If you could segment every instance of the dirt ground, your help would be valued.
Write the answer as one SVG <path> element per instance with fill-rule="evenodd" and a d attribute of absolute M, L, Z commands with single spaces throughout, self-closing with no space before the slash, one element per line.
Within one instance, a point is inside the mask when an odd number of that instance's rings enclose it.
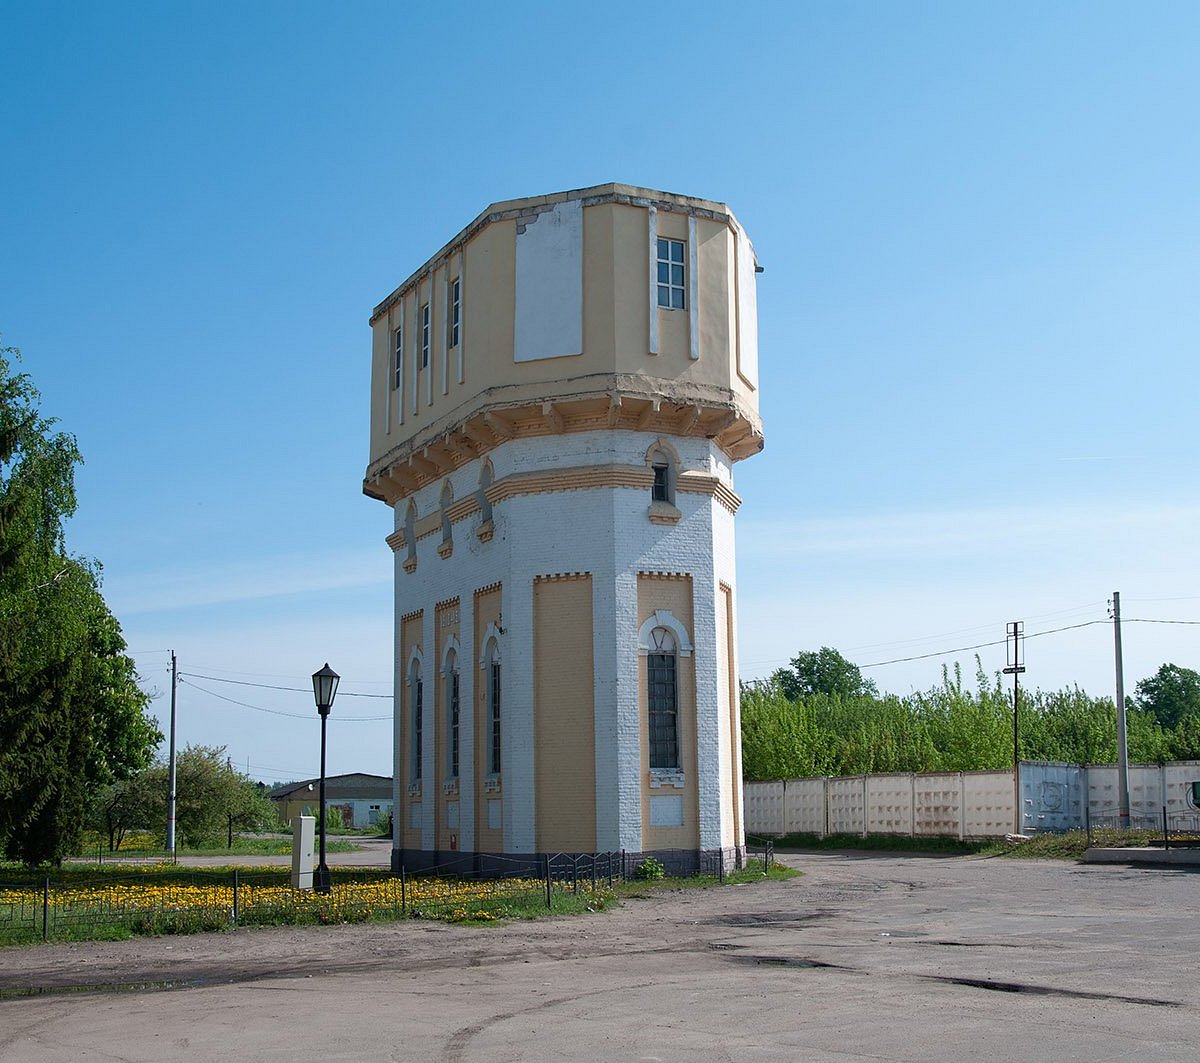
<path fill-rule="evenodd" d="M 1193 1060 L 1200 1040 L 1195 957 L 1200 938 L 1200 878 L 1193 872 L 994 859 L 825 853 L 784 856 L 805 876 L 784 882 L 648 895 L 607 913 L 474 929 L 416 921 L 355 927 L 243 929 L 220 934 L 9 949 L 0 953 L 0 1061 L 117 1060 L 425 1060 L 673 1059 L 962 1060 L 985 1054 L 992 1060 Z"/>

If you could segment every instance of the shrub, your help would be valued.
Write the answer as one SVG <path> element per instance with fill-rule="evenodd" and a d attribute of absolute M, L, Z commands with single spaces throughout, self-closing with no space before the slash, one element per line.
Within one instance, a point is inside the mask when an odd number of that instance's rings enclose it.
<path fill-rule="evenodd" d="M 635 879 L 647 881 L 664 879 L 666 870 L 662 863 L 652 857 L 648 857 L 637 866 L 634 875 Z"/>

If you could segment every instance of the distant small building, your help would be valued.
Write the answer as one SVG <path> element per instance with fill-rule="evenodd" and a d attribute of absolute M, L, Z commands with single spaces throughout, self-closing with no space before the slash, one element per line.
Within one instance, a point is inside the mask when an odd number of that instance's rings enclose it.
<path fill-rule="evenodd" d="M 326 776 L 326 806 L 340 808 L 344 826 L 357 828 L 368 827 L 391 814 L 393 806 L 392 778 L 362 773 L 349 773 L 340 775 Z M 267 795 L 277 806 L 284 821 L 288 822 L 298 815 L 316 815 L 319 804 L 319 778 L 284 785 L 273 790 Z"/>

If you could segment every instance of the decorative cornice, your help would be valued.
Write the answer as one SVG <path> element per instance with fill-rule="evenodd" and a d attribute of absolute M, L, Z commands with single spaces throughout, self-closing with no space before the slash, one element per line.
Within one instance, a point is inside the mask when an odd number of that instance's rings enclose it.
<path fill-rule="evenodd" d="M 607 464 L 515 473 L 496 481 L 487 489 L 487 499 L 494 505 L 519 496 L 576 490 L 626 488 L 648 491 L 653 483 L 653 471 L 647 467 Z M 692 471 L 679 474 L 676 491 L 714 496 L 732 515 L 742 503 L 740 497 L 716 475 Z M 481 510 L 477 498 L 471 494 L 448 507 L 447 514 L 453 525 L 467 520 Z M 442 513 L 436 510 L 415 521 L 414 534 L 417 541 L 442 532 Z M 386 537 L 385 541 L 395 553 L 408 547 L 402 528 Z M 653 504 L 649 518 L 658 523 L 676 523 L 679 518 L 676 512 L 654 512 Z"/>
<path fill-rule="evenodd" d="M 598 430 L 646 431 L 667 439 L 682 436 L 711 439 L 734 462 L 763 449 L 762 427 L 756 414 L 744 411 L 725 391 L 709 389 L 670 399 L 645 392 L 647 380 L 602 374 L 583 393 L 505 405 L 501 399 L 504 388 L 478 396 L 473 410 L 453 422 L 446 421 L 428 428 L 372 463 L 363 484 L 364 493 L 393 506 L 426 485 L 484 455 L 510 439 L 542 437 Z M 465 498 L 454 505 L 471 504 Z"/>

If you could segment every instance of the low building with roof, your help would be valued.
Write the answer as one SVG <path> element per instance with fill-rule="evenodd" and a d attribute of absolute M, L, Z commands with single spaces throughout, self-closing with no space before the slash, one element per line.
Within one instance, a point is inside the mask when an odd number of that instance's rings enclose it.
<path fill-rule="evenodd" d="M 391 814 L 393 806 L 393 781 L 391 777 L 362 773 L 349 773 L 338 775 L 326 776 L 326 806 L 340 808 L 343 826 L 358 828 L 369 827 Z M 319 778 L 285 784 L 273 790 L 267 795 L 277 806 L 284 821 L 288 822 L 300 815 L 316 815 L 319 805 Z"/>

